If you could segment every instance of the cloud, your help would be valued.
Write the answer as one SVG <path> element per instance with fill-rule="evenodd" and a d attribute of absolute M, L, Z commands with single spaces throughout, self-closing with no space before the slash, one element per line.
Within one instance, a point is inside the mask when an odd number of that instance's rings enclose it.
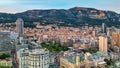
<path fill-rule="evenodd" d="M 16 3 L 18 1 L 16 0 L 0 0 L 0 5 L 4 5 Z"/>

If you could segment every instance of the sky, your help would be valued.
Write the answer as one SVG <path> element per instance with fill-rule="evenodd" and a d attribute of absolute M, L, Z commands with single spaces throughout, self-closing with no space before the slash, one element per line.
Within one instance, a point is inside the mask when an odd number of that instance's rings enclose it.
<path fill-rule="evenodd" d="M 75 7 L 75 6 L 80 7 L 94 8 L 103 10 L 107 10 L 114 11 L 118 13 L 120 13 L 120 0 L 0 0 L 0 12 L 11 13 L 16 13 L 23 12 L 28 10 L 39 9 L 67 9 Z"/>

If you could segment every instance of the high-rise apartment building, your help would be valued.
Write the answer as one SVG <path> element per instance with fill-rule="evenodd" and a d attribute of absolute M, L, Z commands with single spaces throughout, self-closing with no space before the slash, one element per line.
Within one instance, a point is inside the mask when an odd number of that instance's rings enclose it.
<path fill-rule="evenodd" d="M 102 23 L 102 32 L 106 34 L 107 33 L 106 28 L 106 24 L 104 23 Z"/>
<path fill-rule="evenodd" d="M 99 39 L 99 51 L 106 52 L 107 53 L 108 46 L 107 45 L 107 37 L 105 36 L 100 36 Z"/>
<path fill-rule="evenodd" d="M 116 32 L 112 32 L 112 36 L 111 43 L 112 46 L 116 45 L 120 47 L 120 34 Z"/>
<path fill-rule="evenodd" d="M 118 33 L 114 32 L 112 32 L 111 36 L 112 34 L 111 44 L 113 47 L 116 43 L 117 45 L 118 37 Z"/>
<path fill-rule="evenodd" d="M 24 21 L 20 18 L 19 17 L 16 21 L 16 29 L 19 35 L 19 37 L 22 37 L 24 33 Z"/>

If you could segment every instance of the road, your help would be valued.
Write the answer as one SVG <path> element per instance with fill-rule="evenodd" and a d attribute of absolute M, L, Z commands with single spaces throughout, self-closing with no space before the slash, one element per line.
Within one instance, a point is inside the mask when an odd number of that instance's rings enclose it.
<path fill-rule="evenodd" d="M 15 51 L 13 52 L 11 52 L 11 56 L 12 60 L 13 68 L 17 68 L 17 63 L 16 65 L 14 54 L 15 56 Z"/>

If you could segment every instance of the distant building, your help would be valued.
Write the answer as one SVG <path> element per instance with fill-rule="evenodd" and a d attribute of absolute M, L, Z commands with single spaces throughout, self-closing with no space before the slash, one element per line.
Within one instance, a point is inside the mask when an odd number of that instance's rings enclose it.
<path fill-rule="evenodd" d="M 112 36 L 111 43 L 112 46 L 116 45 L 120 47 L 120 34 L 116 32 L 112 32 Z"/>
<path fill-rule="evenodd" d="M 11 31 L 10 36 L 11 40 L 16 40 L 18 37 L 18 33 L 12 32 Z"/>
<path fill-rule="evenodd" d="M 106 52 L 106 54 L 108 49 L 107 42 L 107 37 L 105 36 L 100 36 L 99 39 L 99 51 Z"/>
<path fill-rule="evenodd" d="M 107 27 L 105 23 L 102 23 L 102 32 L 106 34 L 107 33 L 106 29 Z"/>
<path fill-rule="evenodd" d="M 9 31 L 0 31 L 0 51 L 8 51 L 12 48 L 11 44 L 10 33 Z"/>
<path fill-rule="evenodd" d="M 24 33 L 24 21 L 20 18 L 19 17 L 16 21 L 16 29 L 18 33 L 19 37 L 22 37 Z"/>

